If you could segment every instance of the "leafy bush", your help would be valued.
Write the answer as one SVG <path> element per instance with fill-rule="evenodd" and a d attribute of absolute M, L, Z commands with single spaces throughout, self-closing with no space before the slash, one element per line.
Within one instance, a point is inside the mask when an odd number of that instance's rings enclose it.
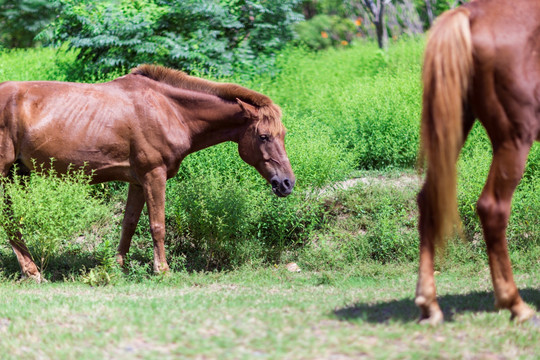
<path fill-rule="evenodd" d="M 63 68 L 58 64 L 59 60 L 56 50 L 51 48 L 36 48 L 34 49 L 22 49 L 0 50 L 0 81 L 17 81 L 40 80 L 66 80 L 66 76 Z M 75 54 L 71 52 L 66 52 L 62 57 L 62 62 L 71 63 L 75 60 Z"/>
<path fill-rule="evenodd" d="M 62 247 L 69 247 L 71 241 L 95 227 L 99 227 L 109 213 L 108 208 L 97 199 L 91 196 L 93 190 L 89 184 L 90 178 L 82 169 L 70 171 L 67 175 L 58 175 L 52 167 L 46 167 L 41 166 L 27 178 L 17 174 L 15 169 L 12 179 L 1 178 L 0 222 L 7 233 L 13 233 L 20 231 L 34 260 L 42 272 L 46 267 L 51 256 L 56 255 Z"/>
<path fill-rule="evenodd" d="M 265 69 L 265 60 L 271 60 L 275 51 L 283 47 L 293 36 L 291 26 L 302 18 L 293 9 L 298 0 L 274 1 L 221 0 L 193 0 L 183 1 L 161 0 L 111 0 L 105 1 L 59 0 L 60 14 L 53 24 L 54 33 L 53 38 L 56 42 L 68 42 L 70 49 L 78 49 L 78 66 L 93 73 L 107 73 L 120 67 L 129 68 L 144 63 L 156 63 L 189 71 L 202 71 L 217 74 L 231 74 L 234 70 L 244 67 Z"/>
<path fill-rule="evenodd" d="M 303 177 L 301 168 L 294 168 L 299 181 L 293 195 L 283 199 L 274 196 L 265 180 L 260 177 L 255 170 L 241 161 L 237 154 L 236 146 L 232 144 L 224 144 L 192 155 L 184 161 L 178 177 L 169 181 L 167 193 L 167 216 L 172 221 L 169 244 L 169 249 L 172 254 L 182 254 L 186 256 L 187 268 L 198 269 L 210 269 L 237 266 L 247 262 L 279 262 L 286 251 L 300 245 L 305 242 L 310 231 L 316 227 L 320 219 L 321 209 L 317 200 L 306 197 L 305 191 L 310 184 L 309 174 Z M 323 178 L 317 178 L 319 182 L 324 183 Z"/>
<path fill-rule="evenodd" d="M 358 184 L 347 190 L 329 190 L 321 195 L 325 205 L 325 219 L 321 228 L 312 232 L 309 244 L 299 251 L 299 260 L 307 269 L 345 269 L 358 263 L 375 261 L 380 263 L 405 262 L 417 259 L 418 247 L 416 208 L 416 194 L 419 181 L 400 180 L 400 178 L 394 178 L 391 172 L 377 172 L 370 171 L 360 173 L 366 177 L 364 181 L 357 179 Z"/>
<path fill-rule="evenodd" d="M 268 95 L 282 107 L 287 130 L 286 148 L 298 181 L 293 194 L 283 199 L 274 197 L 266 183 L 255 170 L 241 161 L 234 143 L 221 144 L 188 156 L 182 164 L 179 175 L 168 183 L 166 216 L 168 261 L 178 271 L 227 268 L 249 263 L 254 264 L 296 261 L 305 269 L 344 269 L 363 261 L 384 263 L 410 261 L 417 256 L 417 245 L 415 192 L 406 192 L 393 185 L 385 189 L 359 187 L 336 197 L 332 204 L 318 195 L 332 184 L 348 177 L 358 169 L 377 169 L 385 177 L 392 167 L 400 174 L 415 163 L 421 104 L 420 68 L 424 42 L 411 39 L 394 43 L 385 54 L 372 43 L 358 43 L 345 49 L 331 49 L 314 53 L 301 48 L 288 48 L 277 56 L 278 74 L 261 74 L 247 78 L 239 76 L 223 79 L 241 84 Z M 449 245 L 453 259 L 472 262 L 485 259 L 484 243 L 475 208 L 478 197 L 484 185 L 491 160 L 491 146 L 481 126 L 477 123 L 464 147 L 460 160 L 459 203 L 468 241 Z M 508 235 L 512 259 L 523 270 L 538 258 L 539 179 L 540 144 L 536 144 L 531 152 L 525 175 L 515 194 Z M 34 78 L 48 79 L 61 73 L 50 50 L 14 51 L 0 54 L 0 78 L 27 80 Z M 153 256 L 147 216 L 143 216 L 136 232 L 128 261 L 129 281 L 139 281 L 150 275 Z M 105 249 L 94 247 L 90 255 L 94 260 L 83 264 L 88 270 L 99 264 L 90 281 L 105 283 L 114 272 L 105 269 Z M 113 194 L 109 206 L 119 208 L 126 194 L 124 186 L 99 185 Z M 0 250 L 0 259 L 8 276 L 16 271 L 17 263 L 6 262 L 14 258 L 6 246 Z M 109 251 L 120 236 L 117 225 L 110 233 Z M 343 229 L 336 225 L 337 220 L 347 222 Z M 65 251 L 59 261 L 69 262 Z M 57 266 L 53 257 L 49 267 Z M 71 52 L 66 62 L 75 58 Z M 344 206 L 334 211 L 333 206 Z"/>
<path fill-rule="evenodd" d="M 331 49 L 315 57 L 304 50 L 290 50 L 278 63 L 282 71 L 274 80 L 267 93 L 278 103 L 283 103 L 285 112 L 294 114 L 295 121 L 308 121 L 316 126 L 306 127 L 304 131 L 308 133 L 320 127 L 328 128 L 331 141 L 342 146 L 343 152 L 355 157 L 356 167 L 363 169 L 381 169 L 389 167 L 407 168 L 414 166 L 416 161 L 421 103 L 420 60 L 424 43 L 414 40 L 398 42 L 386 54 L 382 52 L 372 43 L 354 46 L 347 50 Z"/>
<path fill-rule="evenodd" d="M 36 44 L 34 39 L 36 35 L 46 27 L 54 17 L 54 6 L 52 1 L 48 0 L 0 0 L 0 42 L 1 46 L 9 48 L 21 48 L 34 46 Z"/>
<path fill-rule="evenodd" d="M 299 42 L 306 45 L 312 49 L 318 50 L 327 48 L 331 46 L 348 46 L 358 33 L 356 25 L 349 19 L 339 17 L 335 15 L 330 15 L 320 14 L 306 21 L 298 23 L 295 29 L 299 38 Z"/>

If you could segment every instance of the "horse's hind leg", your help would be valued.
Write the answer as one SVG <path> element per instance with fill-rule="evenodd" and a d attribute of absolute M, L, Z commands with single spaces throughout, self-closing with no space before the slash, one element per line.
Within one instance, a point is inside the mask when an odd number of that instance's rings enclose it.
<path fill-rule="evenodd" d="M 28 277 L 33 279 L 37 281 L 38 283 L 42 281 L 41 275 L 37 267 L 34 262 L 28 249 L 22 238 L 20 231 L 17 230 L 16 232 L 8 234 L 10 240 L 9 241 L 16 256 L 20 266 L 23 277 Z"/>
<path fill-rule="evenodd" d="M 493 159 L 486 184 L 477 205 L 478 212 L 483 228 L 489 258 L 489 262 L 496 301 L 496 307 L 510 310 L 513 318 L 520 322 L 527 320 L 534 316 L 534 311 L 524 303 L 514 282 L 507 246 L 506 231 L 510 214 L 512 197 L 515 189 L 522 177 L 528 153 L 533 142 L 525 143 L 517 139 L 511 139 L 494 148 Z"/>
<path fill-rule="evenodd" d="M 118 248 L 117 261 L 120 266 L 125 266 L 125 256 L 129 250 L 133 236 L 141 214 L 145 202 L 143 189 L 140 185 L 130 184 L 129 187 L 124 217 L 122 225 L 122 230 L 120 242 Z"/>
<path fill-rule="evenodd" d="M 27 247 L 22 238 L 21 231 L 8 227 L 5 229 L 10 243 L 19 263 L 23 277 L 29 277 L 39 282 L 43 281 L 41 275 L 33 260 L 31 255 Z M 9 214 L 9 221 L 13 224 L 18 224 L 11 213 L 11 202 L 9 198 L 6 199 L 7 210 Z M 4 167 L 8 169 L 0 171 L 3 176 L 9 176 L 11 165 Z M 26 168 L 20 169 L 20 175 L 26 175 L 29 173 Z"/>

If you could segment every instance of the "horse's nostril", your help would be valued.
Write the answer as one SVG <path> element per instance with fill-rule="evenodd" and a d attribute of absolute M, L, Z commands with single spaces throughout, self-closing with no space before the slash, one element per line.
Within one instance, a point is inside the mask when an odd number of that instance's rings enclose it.
<path fill-rule="evenodd" d="M 283 180 L 283 184 L 286 189 L 290 189 L 291 188 L 291 184 L 290 180 L 286 178 L 286 179 Z"/>
<path fill-rule="evenodd" d="M 271 185 L 273 188 L 277 188 L 279 185 L 279 181 L 277 180 L 271 180 Z"/>

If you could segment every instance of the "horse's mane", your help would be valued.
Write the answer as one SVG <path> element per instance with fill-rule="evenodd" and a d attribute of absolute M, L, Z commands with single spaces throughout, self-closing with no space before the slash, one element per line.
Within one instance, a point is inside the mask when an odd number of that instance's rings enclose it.
<path fill-rule="evenodd" d="M 235 101 L 238 99 L 257 107 L 259 111 L 259 121 L 268 122 L 271 126 L 271 132 L 276 133 L 284 130 L 281 120 L 281 109 L 267 96 L 252 90 L 233 83 L 220 83 L 188 75 L 185 72 L 157 65 L 144 64 L 132 69 L 131 73 L 137 75 L 141 75 L 162 83 L 175 87 L 188 90 L 214 95 L 229 101 Z"/>
<path fill-rule="evenodd" d="M 267 106 L 273 104 L 272 100 L 268 97 L 257 92 L 233 83 L 219 83 L 188 75 L 185 72 L 161 66 L 145 64 L 132 69 L 131 73 L 144 76 L 159 82 L 165 83 L 174 87 L 215 95 L 226 100 L 235 101 L 236 98 L 258 107 Z"/>

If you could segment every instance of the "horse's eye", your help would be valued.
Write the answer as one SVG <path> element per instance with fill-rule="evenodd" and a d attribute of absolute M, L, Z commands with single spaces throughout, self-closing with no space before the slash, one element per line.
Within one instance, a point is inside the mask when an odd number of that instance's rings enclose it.
<path fill-rule="evenodd" d="M 265 134 L 261 134 L 263 135 L 259 135 L 259 139 L 264 142 L 268 141 L 269 140 L 269 136 Z"/>

